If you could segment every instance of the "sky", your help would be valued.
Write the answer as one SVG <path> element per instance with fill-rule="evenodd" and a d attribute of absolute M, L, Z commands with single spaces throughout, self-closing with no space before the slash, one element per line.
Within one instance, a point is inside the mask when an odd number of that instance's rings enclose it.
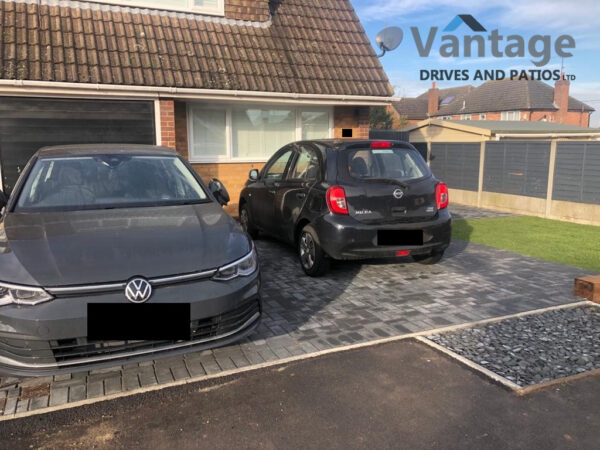
<path fill-rule="evenodd" d="M 597 20 L 600 15 L 600 0 L 579 0 L 575 2 L 559 0 L 351 0 L 354 7 L 372 43 L 376 48 L 375 37 L 382 28 L 393 26 L 403 29 L 403 40 L 399 47 L 381 58 L 383 66 L 398 97 L 414 97 L 426 91 L 431 85 L 431 81 L 420 81 L 420 70 L 468 70 L 471 78 L 476 70 L 502 69 L 508 73 L 512 69 L 564 69 L 564 73 L 576 75 L 576 79 L 571 81 L 570 94 L 598 110 L 591 117 L 591 126 L 600 126 L 600 29 Z M 485 39 L 494 28 L 504 37 L 499 46 L 502 51 L 506 46 L 506 36 L 514 34 L 523 35 L 526 45 L 531 35 L 551 35 L 552 53 L 549 62 L 543 67 L 536 67 L 531 61 L 532 57 L 527 52 L 524 58 L 492 57 L 490 43 L 486 43 L 485 57 L 465 57 L 462 50 L 464 34 L 481 34 Z M 460 38 L 461 48 L 459 57 L 440 57 L 441 35 L 449 34 L 442 31 L 457 14 L 470 14 L 486 29 L 486 33 L 474 33 L 464 23 L 453 33 Z M 425 42 L 431 26 L 439 28 L 428 58 L 419 56 L 410 28 L 417 26 Z M 575 40 L 575 49 L 569 51 L 574 55 L 563 59 L 554 52 L 554 41 L 563 34 L 571 35 Z M 478 85 L 483 81 L 436 81 L 437 87 L 442 88 L 467 84 Z M 552 86 L 555 81 L 545 81 Z"/>

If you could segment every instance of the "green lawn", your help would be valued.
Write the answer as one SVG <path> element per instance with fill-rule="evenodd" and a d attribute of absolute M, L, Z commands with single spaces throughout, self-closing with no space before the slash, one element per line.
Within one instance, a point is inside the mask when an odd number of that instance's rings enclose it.
<path fill-rule="evenodd" d="M 507 217 L 464 220 L 454 220 L 453 225 L 453 237 L 459 239 L 510 251 L 533 257 L 590 270 L 600 273 L 600 227 L 587 225 L 583 225 L 533 217 L 520 216 L 518 217 Z"/>

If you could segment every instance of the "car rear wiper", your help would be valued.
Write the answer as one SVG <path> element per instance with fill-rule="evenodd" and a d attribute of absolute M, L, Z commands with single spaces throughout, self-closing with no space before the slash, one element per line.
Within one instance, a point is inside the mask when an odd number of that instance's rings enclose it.
<path fill-rule="evenodd" d="M 367 177 L 363 177 L 360 179 L 366 180 L 385 183 L 392 184 L 396 184 L 400 186 L 406 190 L 409 186 L 405 183 L 399 180 L 390 178 L 385 178 Z"/>

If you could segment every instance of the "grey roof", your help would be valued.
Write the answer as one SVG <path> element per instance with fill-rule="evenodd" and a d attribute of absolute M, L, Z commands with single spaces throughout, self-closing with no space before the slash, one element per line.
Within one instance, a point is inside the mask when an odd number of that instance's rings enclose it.
<path fill-rule="evenodd" d="M 427 98 L 423 99 L 419 98 L 402 98 L 404 99 L 392 101 L 392 105 L 400 115 L 405 116 L 409 119 L 425 119 L 429 116 L 427 116 L 428 105 Z"/>
<path fill-rule="evenodd" d="M 600 129 L 587 128 L 553 122 L 533 121 L 503 121 L 481 120 L 446 120 L 441 123 L 449 123 L 485 129 L 489 130 L 493 133 L 521 133 L 525 134 L 530 133 L 591 133 L 596 132 L 600 133 Z"/>
<path fill-rule="evenodd" d="M 426 119 L 428 116 L 428 93 L 427 91 L 415 98 L 403 98 L 398 101 L 393 101 L 392 104 L 399 114 L 407 117 L 407 119 Z M 471 85 L 442 89 L 439 90 L 439 102 L 442 103 L 446 99 L 452 99 L 452 102 L 459 101 L 462 105 L 462 101 L 469 92 L 475 88 Z"/>
<path fill-rule="evenodd" d="M 447 106 L 441 106 L 435 116 L 475 113 L 494 112 L 518 110 L 558 110 L 554 102 L 554 87 L 540 81 L 526 80 L 501 80 L 486 82 L 470 91 L 462 98 L 457 98 Z M 595 111 L 592 107 L 570 96 L 568 109 L 576 111 Z"/>
<path fill-rule="evenodd" d="M 454 101 L 460 99 L 458 98 L 463 98 L 473 90 L 476 88 L 471 85 L 466 85 L 464 86 L 460 86 L 442 89 L 439 89 L 439 102 L 442 103 L 445 98 L 451 97 L 455 97 Z M 417 97 L 418 98 L 427 100 L 428 96 L 428 91 L 427 91 Z"/>
<path fill-rule="evenodd" d="M 126 154 L 139 155 L 162 156 L 171 156 L 177 153 L 170 148 L 161 146 L 146 145 L 140 144 L 75 144 L 73 145 L 67 145 L 49 146 L 38 149 L 37 156 L 41 157 L 82 156 L 104 154 Z"/>

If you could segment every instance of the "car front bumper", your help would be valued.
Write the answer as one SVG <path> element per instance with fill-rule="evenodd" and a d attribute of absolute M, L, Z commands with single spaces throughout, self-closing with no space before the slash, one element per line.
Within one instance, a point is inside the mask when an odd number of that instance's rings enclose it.
<path fill-rule="evenodd" d="M 329 256 L 335 259 L 345 260 L 374 258 L 397 257 L 397 251 L 409 250 L 411 255 L 425 255 L 445 250 L 449 246 L 451 238 L 451 216 L 447 208 L 439 211 L 435 219 L 430 221 L 413 223 L 402 222 L 383 224 L 364 224 L 349 216 L 328 214 L 320 217 L 312 225 L 317 235 L 320 245 Z M 377 241 L 377 230 L 423 230 L 423 245 L 413 246 L 378 246 Z"/>
<path fill-rule="evenodd" d="M 133 362 L 227 345 L 246 336 L 258 326 L 262 310 L 260 295 L 260 277 L 258 269 L 253 275 L 223 282 L 206 279 L 157 287 L 147 303 L 189 303 L 191 340 L 181 341 L 92 341 L 87 339 L 87 303 L 128 303 L 122 291 L 58 297 L 48 302 L 33 306 L 8 305 L 0 307 L 0 373 L 22 376 L 36 376 L 81 371 Z"/>

